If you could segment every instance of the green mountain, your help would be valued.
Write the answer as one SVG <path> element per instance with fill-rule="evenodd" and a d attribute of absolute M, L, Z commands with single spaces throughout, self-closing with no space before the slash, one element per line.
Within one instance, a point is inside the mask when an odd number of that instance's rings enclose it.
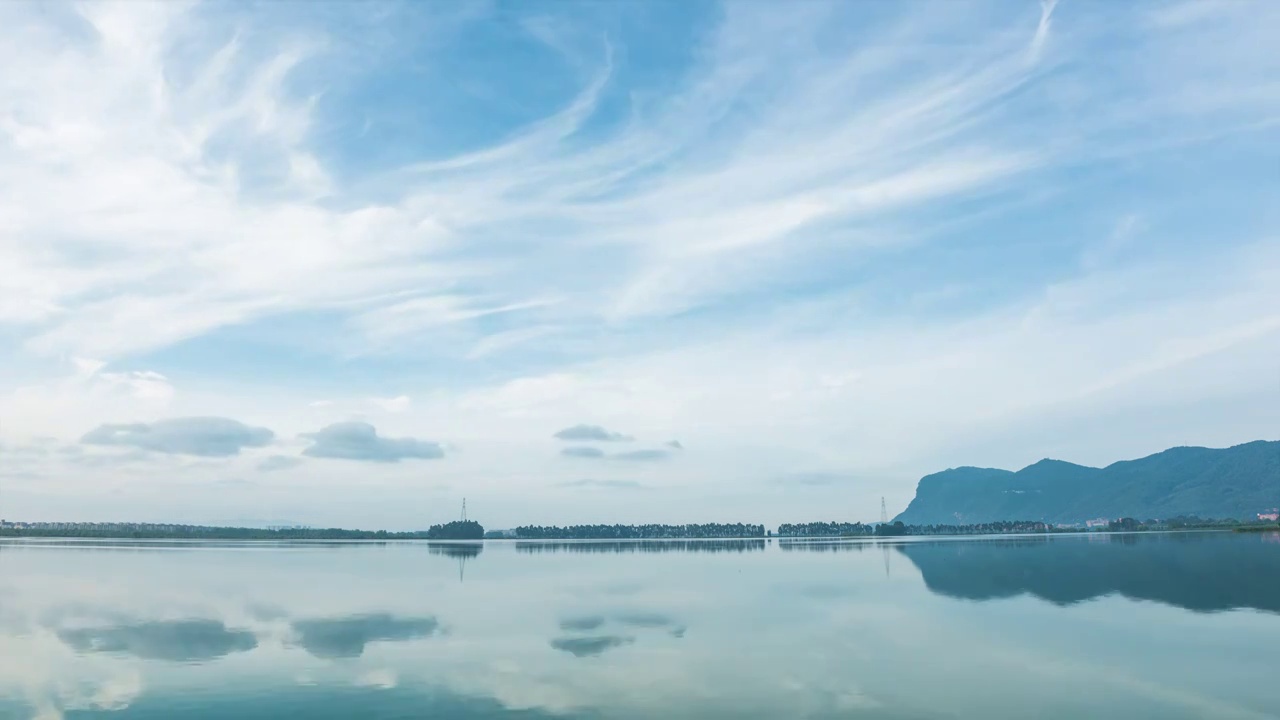
<path fill-rule="evenodd" d="M 1118 462 L 1101 469 L 1055 460 L 1043 460 L 1016 472 L 961 466 L 921 478 L 913 501 L 895 520 L 908 524 L 969 524 L 1005 520 L 1041 520 L 1051 523 L 1074 523 L 1096 518 L 1134 517 L 1141 520 L 1191 515 L 1207 518 L 1256 519 L 1256 514 L 1280 505 L 1280 442 L 1257 441 L 1225 449 L 1178 447 L 1136 460 Z"/>

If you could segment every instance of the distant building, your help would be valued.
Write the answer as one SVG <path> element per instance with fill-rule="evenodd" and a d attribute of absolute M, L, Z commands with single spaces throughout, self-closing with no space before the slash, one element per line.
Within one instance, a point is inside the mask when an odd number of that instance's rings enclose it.
<path fill-rule="evenodd" d="M 1095 519 L 1085 521 L 1085 526 L 1090 529 L 1099 528 L 1105 528 L 1110 524 L 1110 520 L 1106 518 L 1099 518 Z"/>
<path fill-rule="evenodd" d="M 1256 514 L 1259 521 L 1280 521 L 1280 509 L 1273 508 L 1265 512 Z"/>

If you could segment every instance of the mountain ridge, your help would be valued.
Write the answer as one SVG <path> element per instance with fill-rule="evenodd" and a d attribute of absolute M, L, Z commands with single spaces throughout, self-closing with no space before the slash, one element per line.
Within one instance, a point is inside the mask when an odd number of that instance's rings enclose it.
<path fill-rule="evenodd" d="M 1010 520 L 1041 520 L 1051 523 L 1077 523 L 1096 518 L 1134 517 L 1140 519 L 1195 515 L 1202 517 L 1254 519 L 1257 513 L 1280 506 L 1280 441 L 1257 440 L 1221 449 L 1182 445 L 1136 459 L 1118 461 L 1100 468 L 1047 458 L 1016 471 L 968 466 L 952 468 L 921 477 L 913 501 L 894 519 L 909 524 L 966 524 Z"/>

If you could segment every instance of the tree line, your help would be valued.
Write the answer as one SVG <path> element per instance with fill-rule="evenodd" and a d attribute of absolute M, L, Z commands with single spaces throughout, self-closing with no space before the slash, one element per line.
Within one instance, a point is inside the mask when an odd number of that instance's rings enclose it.
<path fill-rule="evenodd" d="M 777 536 L 782 537 L 889 537 L 923 535 L 958 535 L 981 534 L 1032 533 L 1050 532 L 1051 528 L 1046 523 L 1038 521 L 1008 521 L 963 525 L 906 525 L 900 521 L 890 523 L 873 524 L 836 522 L 787 523 L 779 526 Z"/>
<path fill-rule="evenodd" d="M 281 528 L 275 529 L 159 524 L 107 523 L 46 523 L 23 525 L 10 524 L 0 528 L 0 537 L 71 538 L 212 540 L 477 540 L 484 536 L 484 528 L 476 521 L 455 521 L 441 525 L 434 525 L 423 531 L 396 532 L 355 530 L 335 528 Z"/>
<path fill-rule="evenodd" d="M 778 526 L 777 535 L 781 537 L 848 537 L 869 536 L 874 534 L 874 526 L 864 524 L 860 522 L 851 523 L 843 522 L 811 522 L 809 523 L 785 523 Z"/>
<path fill-rule="evenodd" d="M 739 553 L 762 551 L 766 548 L 766 540 L 761 538 L 739 539 L 673 540 L 643 540 L 632 542 L 619 542 L 612 540 L 577 542 L 535 541 L 519 541 L 514 544 L 516 552 L 534 554 L 549 553 L 608 554 L 641 553 Z"/>
<path fill-rule="evenodd" d="M 702 524 L 667 525 L 663 524 L 628 525 L 576 525 L 563 527 L 557 526 L 523 526 L 515 528 L 514 535 L 517 539 L 671 539 L 704 538 L 757 538 L 766 536 L 765 527 L 759 524 L 729 523 L 730 524 L 708 523 Z"/>

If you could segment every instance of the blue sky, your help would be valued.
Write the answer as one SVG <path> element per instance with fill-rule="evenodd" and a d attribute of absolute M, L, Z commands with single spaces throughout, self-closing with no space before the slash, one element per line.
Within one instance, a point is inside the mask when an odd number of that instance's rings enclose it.
<path fill-rule="evenodd" d="M 4 4 L 0 17 L 0 368 L 0 515 L 23 518 L 297 522 L 403 528 L 452 518 L 463 495 L 485 524 L 875 519 L 881 495 L 900 510 L 921 474 L 961 464 L 1017 468 L 1046 456 L 1099 465 L 1181 444 L 1224 446 L 1280 433 L 1280 171 L 1280 59 L 1269 46 L 1280 31 L 1280 8 L 1268 2 L 1058 2 L 756 3 L 238 3 Z M 596 441 L 554 437 L 579 425 L 601 430 Z"/>

